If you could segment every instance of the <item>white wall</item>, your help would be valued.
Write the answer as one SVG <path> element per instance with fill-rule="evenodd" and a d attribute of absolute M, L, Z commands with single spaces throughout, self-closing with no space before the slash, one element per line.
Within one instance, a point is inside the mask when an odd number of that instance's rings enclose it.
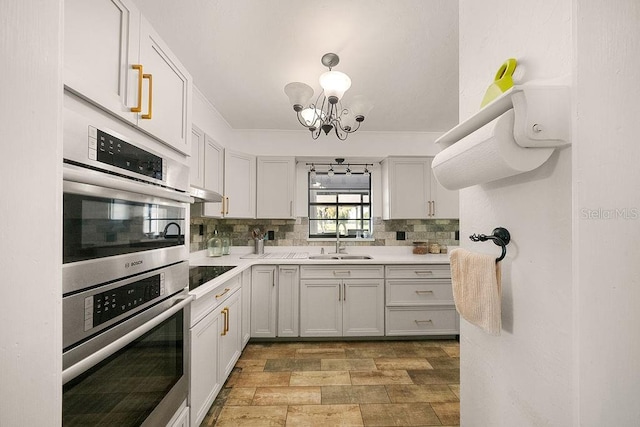
<path fill-rule="evenodd" d="M 0 289 L 0 426 L 52 426 L 61 424 L 61 299 L 62 295 L 61 276 L 61 181 L 61 105 L 62 1 L 25 2 L 21 0 L 3 0 L 0 4 L 0 144 L 2 151 L 0 158 Z"/>
<path fill-rule="evenodd" d="M 574 0 L 576 47 L 575 72 L 577 117 L 574 129 L 575 138 L 573 158 L 574 208 L 574 299 L 577 309 L 574 317 L 577 327 L 575 342 L 575 397 L 581 401 L 576 411 L 576 426 L 636 426 L 640 421 L 640 368 L 640 214 L 640 142 L 637 125 L 640 113 L 640 3 L 636 0 L 618 0 L 611 2 L 600 0 Z"/>
<path fill-rule="evenodd" d="M 497 226 L 507 227 L 512 237 L 503 266 L 503 329 L 499 338 L 488 335 L 461 319 L 461 422 L 463 426 L 569 426 L 572 419 L 572 375 L 571 200 L 571 147 L 555 153 L 541 168 L 528 173 L 461 191 L 461 245 L 473 251 L 499 254 L 499 248 L 490 243 L 474 243 L 465 237 L 473 233 L 489 233 Z M 509 57 L 518 58 L 525 80 L 560 77 L 572 73 L 571 0 L 509 1 L 490 0 L 486 1 L 460 0 L 460 118 L 464 119 L 477 111 L 485 91 L 502 62 Z"/>

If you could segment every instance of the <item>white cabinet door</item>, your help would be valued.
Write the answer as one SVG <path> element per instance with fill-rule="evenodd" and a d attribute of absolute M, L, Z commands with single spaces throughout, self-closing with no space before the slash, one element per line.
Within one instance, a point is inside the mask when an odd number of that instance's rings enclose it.
<path fill-rule="evenodd" d="M 343 336 L 384 336 L 384 308 L 385 304 L 384 297 L 384 279 L 344 279 L 342 300 L 343 304 Z"/>
<path fill-rule="evenodd" d="M 135 106 L 135 99 L 130 99 L 128 87 L 130 76 L 138 73 L 130 67 L 138 61 L 140 13 L 129 0 L 64 0 L 64 84 L 70 90 L 131 123 L 137 122 L 136 114 L 129 108 Z"/>
<path fill-rule="evenodd" d="M 191 139 L 190 175 L 190 185 L 199 188 L 203 188 L 205 173 L 204 175 L 205 147 L 205 136 L 204 132 L 195 126 L 192 126 Z"/>
<path fill-rule="evenodd" d="M 164 43 L 146 20 L 141 16 L 140 25 L 140 44 L 139 63 L 143 65 L 144 77 L 147 83 L 143 90 L 142 105 L 142 111 L 139 115 L 138 126 L 175 149 L 189 156 L 191 146 L 189 137 L 191 130 L 190 105 L 192 101 L 192 79 L 188 72 Z"/>
<path fill-rule="evenodd" d="M 222 194 L 224 190 L 224 147 L 216 142 L 215 140 L 208 135 L 205 135 L 204 154 L 204 188 L 217 193 Z"/>
<path fill-rule="evenodd" d="M 241 341 L 242 324 L 241 307 L 241 290 L 235 292 L 222 304 L 217 309 L 220 322 L 220 333 L 218 337 L 218 376 L 226 380 L 238 359 L 240 355 L 242 346 Z"/>
<path fill-rule="evenodd" d="M 251 293 L 251 337 L 276 337 L 276 298 L 277 294 L 276 271 L 276 266 L 255 266 L 252 268 Z"/>
<path fill-rule="evenodd" d="M 277 336 L 282 337 L 295 337 L 299 336 L 299 290 L 300 286 L 299 277 L 299 266 L 280 266 L 278 269 L 278 302 L 277 306 L 278 316 L 278 331 Z"/>
<path fill-rule="evenodd" d="M 427 218 L 429 212 L 430 192 L 430 178 L 431 172 L 430 159 L 422 157 L 413 157 L 399 158 L 389 157 L 382 162 L 383 194 L 383 219 L 406 219 Z"/>
<path fill-rule="evenodd" d="M 224 200 L 223 204 L 224 212 L 224 217 L 233 218 L 255 218 L 256 190 L 256 160 L 255 156 L 229 150 L 225 150 L 224 183 Z"/>
<path fill-rule="evenodd" d="M 190 354 L 190 399 L 191 417 L 194 425 L 199 425 L 206 415 L 220 388 L 222 380 L 218 375 L 217 359 L 219 336 L 221 329 L 219 311 L 215 310 L 205 317 L 190 330 L 191 349 Z"/>
<path fill-rule="evenodd" d="M 251 314 L 251 269 L 247 269 L 242 272 L 242 343 L 243 350 L 250 338 L 251 334 L 250 326 Z"/>
<path fill-rule="evenodd" d="M 447 190 L 438 183 L 431 169 L 432 157 L 389 157 L 382 162 L 383 200 L 383 219 L 412 219 L 459 218 L 459 192 Z"/>
<path fill-rule="evenodd" d="M 224 192 L 224 147 L 216 142 L 214 139 L 205 134 L 204 155 L 204 188 L 215 192 L 222 195 Z M 218 202 L 215 203 L 209 202 L 203 205 L 202 216 L 209 217 L 219 218 L 223 217 L 222 203 Z"/>
<path fill-rule="evenodd" d="M 257 193 L 256 218 L 294 218 L 295 171 L 295 158 L 291 157 L 257 157 Z"/>
<path fill-rule="evenodd" d="M 432 210 L 431 218 L 440 218 L 455 219 L 459 218 L 459 190 L 449 190 L 440 185 L 432 172 L 431 177 Z"/>
<path fill-rule="evenodd" d="M 342 306 L 341 301 L 342 285 L 342 281 L 338 279 L 324 279 L 320 280 L 300 280 L 300 337 L 323 337 L 342 336 Z"/>

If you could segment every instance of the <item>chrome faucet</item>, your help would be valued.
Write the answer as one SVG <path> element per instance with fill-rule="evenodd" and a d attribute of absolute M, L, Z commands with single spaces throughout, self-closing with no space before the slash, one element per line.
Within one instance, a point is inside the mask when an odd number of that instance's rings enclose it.
<path fill-rule="evenodd" d="M 336 247 L 335 254 L 344 253 L 345 247 L 340 245 L 340 229 L 338 225 L 336 232 Z"/>

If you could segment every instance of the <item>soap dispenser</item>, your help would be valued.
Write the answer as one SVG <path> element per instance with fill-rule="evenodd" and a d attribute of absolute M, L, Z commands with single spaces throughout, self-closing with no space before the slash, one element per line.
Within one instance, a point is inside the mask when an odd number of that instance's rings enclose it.
<path fill-rule="evenodd" d="M 222 247 L 222 240 L 218 234 L 217 228 L 212 236 L 208 241 L 207 244 L 208 256 L 213 257 L 217 257 L 221 256 L 223 252 Z"/>

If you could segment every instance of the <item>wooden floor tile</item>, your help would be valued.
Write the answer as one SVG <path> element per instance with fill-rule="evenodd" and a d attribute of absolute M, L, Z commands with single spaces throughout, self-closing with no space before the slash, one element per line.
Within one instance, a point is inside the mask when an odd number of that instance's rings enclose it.
<path fill-rule="evenodd" d="M 351 385 L 351 380 L 348 371 L 306 371 L 302 372 L 291 372 L 290 385 L 293 386 L 314 386 L 337 385 Z"/>
<path fill-rule="evenodd" d="M 306 405 L 300 406 L 294 405 L 288 408 L 286 426 L 364 426 L 359 405 Z"/>
<path fill-rule="evenodd" d="M 219 416 L 215 426 L 218 427 L 239 427 L 248 426 L 253 427 L 260 426 L 268 427 L 285 426 L 287 414 L 287 406 L 225 406 Z"/>
<path fill-rule="evenodd" d="M 360 405 L 362 415 L 365 426 L 418 426 L 441 425 L 441 422 L 434 411 L 428 403 L 407 403 L 403 404 L 364 404 Z"/>
<path fill-rule="evenodd" d="M 460 424 L 460 406 L 459 402 L 448 402 L 446 403 L 432 403 L 431 405 L 433 409 L 443 425 L 456 425 Z"/>
<path fill-rule="evenodd" d="M 243 387 L 277 386 L 289 386 L 291 374 L 290 372 L 242 372 L 239 376 L 234 386 Z"/>
<path fill-rule="evenodd" d="M 307 348 L 297 349 L 295 356 L 297 358 L 326 359 L 342 359 L 346 358 L 345 350 L 341 348 L 325 348 L 321 347 L 319 348 Z"/>
<path fill-rule="evenodd" d="M 389 385 L 385 386 L 391 403 L 416 403 L 420 402 L 424 403 L 441 402 L 459 402 L 459 397 L 451 391 L 448 385 L 441 384 L 423 385 Z"/>
<path fill-rule="evenodd" d="M 261 387 L 257 388 L 253 398 L 252 404 L 255 406 L 265 405 L 269 406 L 286 405 L 300 405 L 321 404 L 321 387 L 314 387 Z"/>
<path fill-rule="evenodd" d="M 425 384 L 454 384 L 459 383 L 460 374 L 458 369 L 433 369 L 431 370 L 407 371 L 413 382 L 418 385 Z"/>
<path fill-rule="evenodd" d="M 380 385 L 376 386 L 322 386 L 322 404 L 350 404 L 373 403 L 391 403 L 388 395 L 385 386 Z"/>
<path fill-rule="evenodd" d="M 317 371 L 321 370 L 321 359 L 301 359 L 289 358 L 287 359 L 271 359 L 267 360 L 263 370 L 266 372 L 282 372 L 289 371 L 287 372 L 298 371 Z"/>
<path fill-rule="evenodd" d="M 374 359 L 375 364 L 378 370 L 418 370 L 433 369 L 432 365 L 429 362 L 426 358 L 406 358 L 384 358 Z"/>
<path fill-rule="evenodd" d="M 350 371 L 351 379 L 351 383 L 354 385 L 376 385 L 399 384 L 412 384 L 413 382 L 405 370 L 389 370 L 383 371 L 378 370 L 378 371 Z"/>
<path fill-rule="evenodd" d="M 376 365 L 373 359 L 321 359 L 321 370 L 326 371 L 368 371 L 377 369 Z"/>

